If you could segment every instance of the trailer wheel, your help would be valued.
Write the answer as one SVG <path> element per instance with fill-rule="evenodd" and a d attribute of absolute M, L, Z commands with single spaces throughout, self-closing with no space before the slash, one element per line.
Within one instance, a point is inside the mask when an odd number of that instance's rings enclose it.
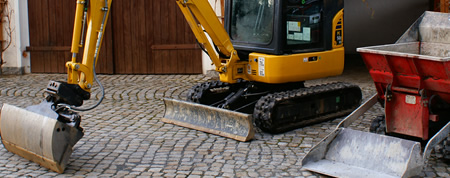
<path fill-rule="evenodd" d="M 373 133 L 384 135 L 386 134 L 386 127 L 385 120 L 385 116 L 377 116 L 372 122 L 371 126 L 370 127 L 369 131 Z"/>
<path fill-rule="evenodd" d="M 444 141 L 443 139 L 442 146 L 442 152 L 443 158 L 446 163 L 450 163 L 450 137 L 447 137 Z"/>
<path fill-rule="evenodd" d="M 445 138 L 442 142 L 435 146 L 434 150 L 435 152 L 436 157 L 440 159 L 443 159 L 445 163 L 450 163 L 450 137 Z"/>
<path fill-rule="evenodd" d="M 445 139 L 444 142 L 444 149 L 445 147 L 444 152 L 444 158 L 448 163 L 450 160 L 450 137 L 447 137 L 446 141 Z"/>

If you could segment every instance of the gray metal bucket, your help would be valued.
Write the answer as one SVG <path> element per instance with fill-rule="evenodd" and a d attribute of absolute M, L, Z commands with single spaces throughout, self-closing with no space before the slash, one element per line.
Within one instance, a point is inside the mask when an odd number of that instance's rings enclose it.
<path fill-rule="evenodd" d="M 410 177 L 420 174 L 428 159 L 433 148 L 439 143 L 447 137 L 450 132 L 450 122 L 446 124 L 443 128 L 430 139 L 422 153 L 421 143 L 395 137 L 354 130 L 346 128 L 375 104 L 377 103 L 377 93 L 369 99 L 338 124 L 337 128 L 309 151 L 302 161 L 302 167 L 308 170 L 335 177 L 349 177 L 353 178 L 368 177 Z"/>
<path fill-rule="evenodd" d="M 33 112 L 7 104 L 4 104 L 1 111 L 0 129 L 2 142 L 6 149 L 11 152 L 37 163 L 58 173 L 63 173 L 70 157 L 73 147 L 84 134 L 79 130 L 59 121 L 55 118 Z"/>
<path fill-rule="evenodd" d="M 424 164 L 421 154 L 421 150 L 420 143 L 388 136 L 359 131 L 346 128 L 337 129 L 309 152 L 302 162 L 303 167 L 309 170 L 327 175 L 338 177 L 400 177 L 408 177 L 420 174 Z"/>
<path fill-rule="evenodd" d="M 188 102 L 164 98 L 165 108 L 165 113 L 162 119 L 163 122 L 177 125 L 197 130 L 222 136 L 234 139 L 240 141 L 248 141 L 252 139 L 255 133 L 251 115 L 218 108 L 195 103 Z"/>

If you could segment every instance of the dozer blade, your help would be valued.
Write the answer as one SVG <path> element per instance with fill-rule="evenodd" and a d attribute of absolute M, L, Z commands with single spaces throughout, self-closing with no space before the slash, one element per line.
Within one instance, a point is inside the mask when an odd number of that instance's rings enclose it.
<path fill-rule="evenodd" d="M 255 133 L 251 115 L 213 107 L 194 103 L 164 98 L 165 106 L 165 114 L 162 120 L 163 122 L 177 125 L 193 129 L 226 137 L 241 141 L 248 141 L 252 139 Z"/>
<path fill-rule="evenodd" d="M 9 151 L 41 165 L 42 166 L 59 173 L 63 173 L 65 169 L 73 148 L 77 141 L 83 136 L 83 132 L 57 120 L 57 115 L 45 114 L 41 114 L 6 104 L 4 104 L 1 111 L 0 130 L 1 136 L 1 140 L 5 148 Z"/>

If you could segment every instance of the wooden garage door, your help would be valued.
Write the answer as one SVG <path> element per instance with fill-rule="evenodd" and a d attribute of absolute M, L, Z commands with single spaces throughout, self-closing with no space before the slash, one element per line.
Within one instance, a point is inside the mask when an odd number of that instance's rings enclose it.
<path fill-rule="evenodd" d="M 141 74 L 152 73 L 201 73 L 201 53 L 195 42 L 194 36 L 188 26 L 181 12 L 178 8 L 174 0 L 122 0 L 124 1 L 117 0 L 113 2 L 112 13 L 113 29 L 121 33 L 114 33 L 114 50 L 116 73 L 137 73 Z"/>
<path fill-rule="evenodd" d="M 98 73 L 111 74 L 188 74 L 201 73 L 201 51 L 195 43 L 195 39 L 184 18 L 176 5 L 175 0 L 113 0 L 111 12 L 101 50 L 97 67 Z M 65 73 L 64 63 L 70 59 L 70 49 L 73 27 L 75 4 L 76 0 L 28 0 L 29 11 L 30 45 L 27 49 L 30 53 L 31 63 L 31 69 L 33 73 Z"/>

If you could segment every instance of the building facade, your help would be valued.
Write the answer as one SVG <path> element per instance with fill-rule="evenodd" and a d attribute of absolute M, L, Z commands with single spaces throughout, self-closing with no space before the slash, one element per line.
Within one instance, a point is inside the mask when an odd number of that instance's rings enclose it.
<path fill-rule="evenodd" d="M 430 9 L 430 0 L 345 0 L 344 33 L 346 53 L 356 55 L 356 47 L 394 43 L 411 24 L 425 11 Z M 150 46 L 143 43 L 136 44 L 137 46 L 141 45 L 143 49 L 147 48 L 147 52 L 141 52 L 121 53 L 114 49 L 118 48 L 122 48 L 118 43 L 125 43 L 121 41 L 116 42 L 118 38 L 123 39 L 125 37 L 115 34 L 110 35 L 114 40 L 114 44 L 104 49 L 113 48 L 109 56 L 115 56 L 106 64 L 111 65 L 106 73 L 117 74 L 135 74 L 138 69 L 140 74 L 198 73 L 203 73 L 214 68 L 206 55 L 200 56 L 196 54 L 201 50 L 193 46 L 195 42 L 192 36 L 182 38 L 189 40 L 182 41 L 174 39 L 179 44 L 165 44 L 164 41 L 168 41 L 172 37 L 167 35 L 167 39 L 160 39 L 161 43 L 155 44 Z M 40 54 L 28 50 L 27 47 L 34 47 L 32 38 L 30 44 L 30 35 L 35 35 L 35 33 L 30 33 L 34 28 L 33 24 L 37 23 L 35 19 L 29 18 L 30 13 L 34 12 L 29 8 L 29 3 L 35 3 L 41 0 L 7 0 L 10 11 L 10 23 L 3 19 L 3 46 L 11 39 L 11 44 L 2 54 L 4 62 L 1 69 L 2 74 L 47 73 L 65 73 L 64 66 L 60 66 L 58 70 L 51 71 L 41 70 L 37 70 L 32 67 L 46 62 L 32 59 Z M 224 0 L 208 0 L 220 19 L 223 10 L 222 5 Z M 148 58 L 153 55 L 153 58 L 145 61 L 138 61 L 119 63 L 126 58 L 133 55 L 137 58 Z M 68 60 L 67 55 L 70 51 L 65 50 L 63 54 L 58 55 L 54 58 L 61 61 Z M 189 36 L 190 32 L 188 27 L 184 24 L 182 30 L 174 31 L 174 33 L 178 33 L 182 32 Z M 185 69 L 180 66 L 187 65 L 190 63 L 200 63 L 192 69 Z M 186 62 L 184 56 L 188 53 L 198 59 Z M 178 14 L 175 19 L 169 19 L 177 24 L 184 19 Z M 121 15 L 112 16 L 113 24 L 117 25 Z M 143 0 L 142 3 L 153 2 L 153 8 L 156 1 L 167 2 L 167 0 L 157 0 L 147 1 Z M 9 24 L 11 27 L 10 39 L 7 31 L 4 26 Z M 170 14 L 160 10 L 154 13 L 159 13 L 170 18 Z M 152 69 L 141 69 L 135 67 L 142 66 L 143 63 Z M 174 49 L 180 49 L 185 51 L 173 55 Z M 165 23 L 164 19 L 157 19 L 151 22 Z M 134 27 L 139 26 L 139 23 L 130 24 L 132 32 Z M 139 5 L 135 4 L 131 4 L 123 8 L 132 8 Z M 171 2 L 163 5 L 170 7 L 176 4 Z M 125 1 L 116 0 L 112 3 L 124 3 Z M 135 36 L 135 39 L 141 39 L 143 36 Z M 177 61 L 185 61 L 184 63 L 176 64 Z M 161 61 L 155 61 L 156 58 L 161 58 Z M 179 67 L 163 67 L 175 65 Z M 28 48 L 29 49 L 44 49 L 42 48 Z M 148 21 L 145 17 L 140 19 Z M 148 31 L 142 31 L 143 35 Z M 145 36 L 145 40 L 151 37 Z M 133 41 L 128 43 L 135 45 Z M 113 28 L 120 28 L 113 25 Z M 47 22 L 37 22 L 40 23 L 49 23 Z M 159 25 L 152 24 L 154 27 Z M 126 26 L 126 24 L 118 26 Z M 136 0 L 135 3 L 140 2 Z M 188 52 L 186 50 L 193 50 Z"/>

